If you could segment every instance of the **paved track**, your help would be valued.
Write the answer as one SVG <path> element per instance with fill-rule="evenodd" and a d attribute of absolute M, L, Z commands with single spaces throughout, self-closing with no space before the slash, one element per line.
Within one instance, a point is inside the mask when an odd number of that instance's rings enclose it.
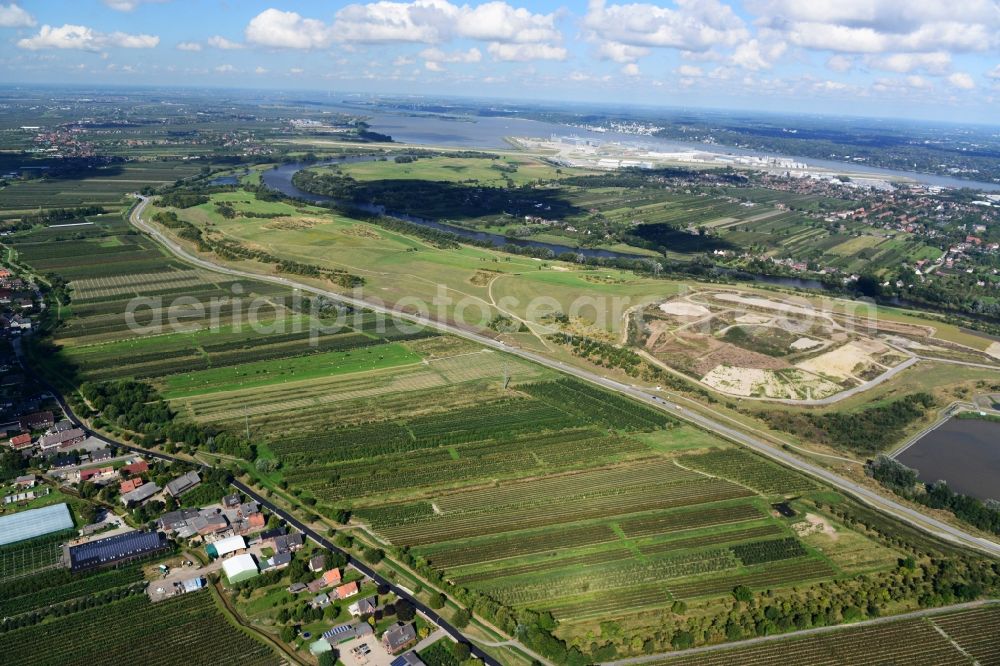
<path fill-rule="evenodd" d="M 273 275 L 264 275 L 220 265 L 194 255 L 141 218 L 149 201 L 147 197 L 140 197 L 139 203 L 130 212 L 130 220 L 133 225 L 152 237 L 184 261 L 209 270 L 237 277 L 269 282 L 321 296 L 353 306 L 392 316 L 471 340 L 481 345 L 512 354 L 650 404 L 730 440 L 741 444 L 819 479 L 900 520 L 940 537 L 1000 558 L 1000 544 L 977 536 L 913 509 L 780 449 L 751 434 L 733 428 L 713 418 L 685 409 L 680 405 L 638 388 L 618 382 L 583 369 L 567 365 L 530 351 L 509 346 L 504 343 L 463 328 L 417 315 L 406 314 L 378 305 Z"/>

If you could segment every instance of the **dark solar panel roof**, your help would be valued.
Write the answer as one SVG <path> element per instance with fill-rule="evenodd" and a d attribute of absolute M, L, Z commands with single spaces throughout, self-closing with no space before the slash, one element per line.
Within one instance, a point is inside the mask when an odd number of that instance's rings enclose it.
<path fill-rule="evenodd" d="M 323 633 L 322 637 L 327 639 L 349 632 L 353 631 L 353 625 L 349 623 L 347 624 L 339 625 Z"/>
<path fill-rule="evenodd" d="M 70 548 L 71 565 L 73 569 L 87 568 L 112 563 L 124 559 L 156 551 L 166 546 L 166 537 L 158 532 L 135 531 L 93 541 Z"/>

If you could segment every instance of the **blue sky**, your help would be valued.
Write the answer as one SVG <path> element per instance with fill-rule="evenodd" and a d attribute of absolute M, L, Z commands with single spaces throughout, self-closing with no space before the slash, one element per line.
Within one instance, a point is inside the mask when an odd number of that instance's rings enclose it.
<path fill-rule="evenodd" d="M 376 92 L 739 108 L 779 111 L 911 117 L 1000 123 L 1000 0 L 780 0 L 536 1 L 384 0 L 376 2 L 249 0 L 0 0 L 0 82 L 18 83 L 144 84 Z"/>

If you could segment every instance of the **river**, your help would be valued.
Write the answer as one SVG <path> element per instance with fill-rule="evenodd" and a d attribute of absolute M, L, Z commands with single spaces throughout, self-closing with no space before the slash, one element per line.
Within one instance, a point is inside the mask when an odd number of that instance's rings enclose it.
<path fill-rule="evenodd" d="M 351 203 L 347 205 L 375 215 L 387 216 L 454 234 L 462 238 L 491 243 L 497 247 L 512 245 L 549 250 L 555 255 L 571 253 L 591 258 L 649 259 L 649 256 L 596 248 L 582 248 L 527 239 L 511 238 L 498 234 L 474 230 L 401 213 L 386 210 L 382 205 Z M 305 168 L 340 163 L 352 163 L 370 161 L 380 158 L 368 156 L 352 156 L 315 163 L 288 163 L 263 172 L 262 177 L 263 184 L 288 196 L 318 204 L 341 203 L 328 196 L 311 193 L 299 188 L 292 182 L 295 173 Z M 824 290 L 828 287 L 818 280 L 748 274 L 725 268 L 717 268 L 719 273 L 741 279 L 746 279 L 789 288 Z"/>
<path fill-rule="evenodd" d="M 432 114 L 413 114 L 391 113 L 356 107 L 341 107 L 341 111 L 348 113 L 365 113 L 371 130 L 392 136 L 395 141 L 407 144 L 422 144 L 470 148 L 510 148 L 505 137 L 546 137 L 552 135 L 566 136 L 571 135 L 608 142 L 612 141 L 626 143 L 666 152 L 672 152 L 692 150 L 732 156 L 767 156 L 788 158 L 819 169 L 869 175 L 890 180 L 906 180 L 933 186 L 956 188 L 973 188 L 991 191 L 1000 191 L 1000 184 L 916 172 L 878 168 L 852 162 L 844 162 L 791 155 L 761 152 L 715 144 L 695 143 L 614 132 L 595 132 L 567 125 L 510 117 L 474 117 L 450 118 Z"/>

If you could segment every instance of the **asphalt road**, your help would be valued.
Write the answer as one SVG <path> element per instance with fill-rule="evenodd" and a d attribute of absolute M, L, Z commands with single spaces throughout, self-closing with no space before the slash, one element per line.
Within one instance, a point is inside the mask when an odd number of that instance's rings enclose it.
<path fill-rule="evenodd" d="M 1000 558 L 1000 544 L 977 536 L 906 506 L 843 477 L 806 461 L 745 432 L 732 428 L 717 420 L 686 409 L 680 405 L 645 391 L 579 368 L 567 365 L 530 351 L 509 346 L 504 343 L 456 326 L 417 315 L 405 314 L 358 299 L 297 282 L 280 276 L 259 274 L 216 264 L 194 255 L 142 219 L 142 214 L 149 202 L 148 198 L 142 197 L 130 213 L 130 222 L 186 262 L 218 273 L 277 284 L 383 314 L 392 316 L 471 340 L 483 346 L 506 352 L 628 396 L 671 413 L 674 417 L 687 421 L 730 440 L 741 444 L 823 481 L 869 505 L 900 520 L 937 536 Z"/>

